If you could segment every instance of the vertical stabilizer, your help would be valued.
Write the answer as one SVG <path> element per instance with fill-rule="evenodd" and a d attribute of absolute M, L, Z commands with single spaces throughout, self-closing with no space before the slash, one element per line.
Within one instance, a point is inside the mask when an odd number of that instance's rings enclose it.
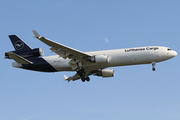
<path fill-rule="evenodd" d="M 23 51 L 32 50 L 32 48 L 30 47 L 22 40 L 16 35 L 9 35 L 9 37 L 16 51 Z"/>

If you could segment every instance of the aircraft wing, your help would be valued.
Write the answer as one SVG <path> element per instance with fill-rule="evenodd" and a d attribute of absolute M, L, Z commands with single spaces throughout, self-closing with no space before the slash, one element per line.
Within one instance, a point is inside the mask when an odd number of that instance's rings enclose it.
<path fill-rule="evenodd" d="M 41 36 L 34 30 L 32 30 L 33 33 L 35 37 L 43 42 L 49 46 L 52 47 L 51 50 L 65 59 L 67 58 L 71 59 L 80 60 L 85 59 L 92 56 L 90 55 L 85 53 L 72 48 L 66 46 L 53 41 Z"/>
<path fill-rule="evenodd" d="M 18 63 L 23 64 L 34 64 L 32 62 L 16 54 L 12 52 L 7 52 L 8 55 Z"/>
<path fill-rule="evenodd" d="M 80 79 L 81 79 L 81 78 L 78 73 L 76 74 L 75 75 L 68 78 L 66 75 L 63 75 L 65 81 L 66 79 L 69 83 L 71 80 L 74 81 Z M 95 69 L 94 71 L 92 71 L 86 72 L 86 77 L 91 75 L 97 72 Z"/>
<path fill-rule="evenodd" d="M 68 80 L 69 83 L 71 80 L 73 81 L 77 80 L 81 78 L 78 74 L 75 74 L 75 75 L 68 78 L 65 74 L 64 76 L 63 74 L 64 80 Z"/>

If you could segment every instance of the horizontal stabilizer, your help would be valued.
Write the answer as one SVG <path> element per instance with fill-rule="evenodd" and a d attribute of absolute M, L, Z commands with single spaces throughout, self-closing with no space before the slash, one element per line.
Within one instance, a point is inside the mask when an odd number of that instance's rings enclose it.
<path fill-rule="evenodd" d="M 16 54 L 12 52 L 7 52 L 8 55 L 18 63 L 21 64 L 34 64 L 32 62 Z"/>

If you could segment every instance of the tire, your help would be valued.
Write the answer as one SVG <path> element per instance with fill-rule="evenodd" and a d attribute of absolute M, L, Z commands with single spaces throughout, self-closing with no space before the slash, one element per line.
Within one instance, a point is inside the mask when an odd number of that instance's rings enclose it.
<path fill-rule="evenodd" d="M 86 79 L 88 83 L 90 80 L 90 78 L 88 77 Z"/>
<path fill-rule="evenodd" d="M 83 77 L 81 78 L 82 82 L 85 82 L 86 79 Z"/>

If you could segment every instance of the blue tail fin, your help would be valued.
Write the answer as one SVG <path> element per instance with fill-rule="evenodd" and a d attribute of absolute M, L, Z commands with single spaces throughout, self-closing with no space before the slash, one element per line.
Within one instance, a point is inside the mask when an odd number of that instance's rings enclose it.
<path fill-rule="evenodd" d="M 32 50 L 32 48 L 30 47 L 22 40 L 16 35 L 9 35 L 9 37 L 16 51 L 25 51 Z"/>

